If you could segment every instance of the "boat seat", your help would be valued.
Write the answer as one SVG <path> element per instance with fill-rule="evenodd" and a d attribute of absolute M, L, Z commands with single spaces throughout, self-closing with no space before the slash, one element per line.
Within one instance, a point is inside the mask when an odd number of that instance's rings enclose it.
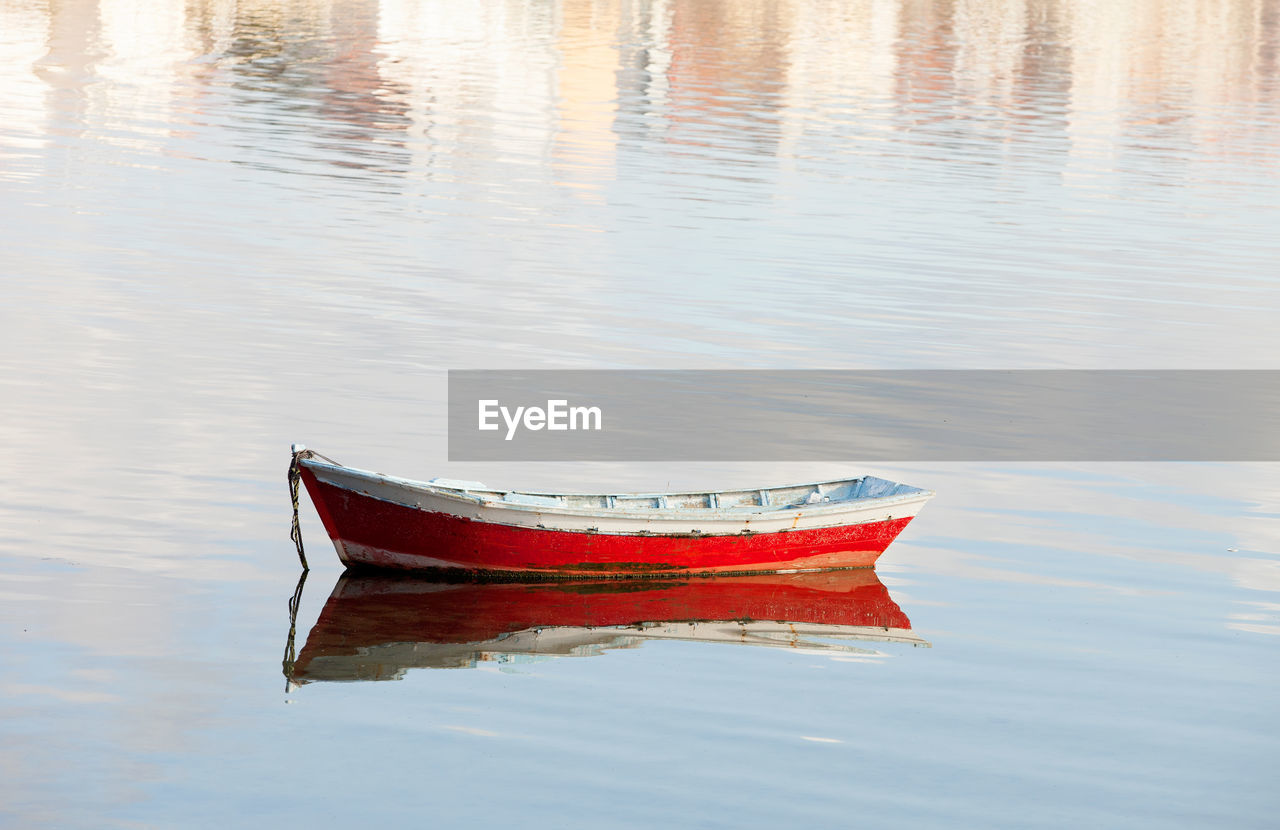
<path fill-rule="evenodd" d="M 554 497 L 532 495 L 521 493 L 510 492 L 503 495 L 502 500 L 508 503 L 533 506 L 555 507 L 562 506 L 562 501 Z"/>
<path fill-rule="evenodd" d="M 450 489 L 464 490 L 490 490 L 484 483 L 476 481 L 445 478 L 436 477 L 430 480 L 427 483 L 434 486 Z"/>

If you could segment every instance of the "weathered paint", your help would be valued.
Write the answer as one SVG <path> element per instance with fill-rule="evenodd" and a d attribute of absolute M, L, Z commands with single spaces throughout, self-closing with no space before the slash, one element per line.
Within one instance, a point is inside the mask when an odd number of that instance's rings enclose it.
<path fill-rule="evenodd" d="M 379 575 L 344 575 L 335 586 L 297 660 L 292 678 L 300 683 L 318 680 L 392 679 L 411 667 L 470 665 L 505 654 L 591 654 L 602 648 L 631 646 L 648 639 L 671 639 L 858 652 L 856 647 L 805 638 L 836 638 L 928 644 L 910 631 L 912 624 L 871 569 L 817 573 L 756 575 L 724 579 L 571 582 L 531 585 L 433 582 Z"/>
<path fill-rule="evenodd" d="M 931 494 L 911 487 L 906 494 L 803 509 L 767 506 L 752 509 L 648 510 L 637 515 L 637 511 L 530 508 L 525 505 L 495 504 L 490 498 L 441 492 L 431 486 L 306 460 L 300 464 L 302 478 L 342 561 L 348 565 L 414 570 L 451 569 L 533 576 L 629 576 L 663 574 L 702 574 L 863 567 L 870 567 Z"/>

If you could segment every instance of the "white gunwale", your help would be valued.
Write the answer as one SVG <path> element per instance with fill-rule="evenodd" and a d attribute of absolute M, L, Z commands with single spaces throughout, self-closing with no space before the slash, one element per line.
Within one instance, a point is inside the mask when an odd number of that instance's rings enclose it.
<path fill-rule="evenodd" d="M 469 519 L 497 524 L 571 531 L 614 533 L 704 533 L 712 535 L 838 526 L 914 516 L 934 492 L 865 476 L 781 486 L 659 493 L 566 493 L 468 488 L 407 479 L 307 458 L 298 462 L 324 482 L 385 501 L 424 510 L 450 513 Z M 829 501 L 777 504 L 689 507 L 574 506 L 561 503 L 525 503 L 503 500 L 512 495 L 557 501 L 576 498 L 615 500 L 654 500 L 658 506 L 669 500 L 706 498 L 708 506 L 717 503 L 711 495 L 810 490 L 821 494 L 823 488 L 845 487 L 850 494 L 863 481 L 870 481 L 894 492 L 883 496 L 851 496 Z"/>

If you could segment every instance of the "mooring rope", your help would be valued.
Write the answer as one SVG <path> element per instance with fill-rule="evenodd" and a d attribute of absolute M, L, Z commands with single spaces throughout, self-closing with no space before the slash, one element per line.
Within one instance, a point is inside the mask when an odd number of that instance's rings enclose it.
<path fill-rule="evenodd" d="M 304 574 L 310 570 L 305 554 L 299 519 L 299 497 L 300 475 L 299 461 L 304 458 L 309 458 L 313 456 L 314 452 L 294 445 L 288 473 L 288 479 L 292 504 L 292 521 L 290 537 L 295 544 L 297 552 Z"/>

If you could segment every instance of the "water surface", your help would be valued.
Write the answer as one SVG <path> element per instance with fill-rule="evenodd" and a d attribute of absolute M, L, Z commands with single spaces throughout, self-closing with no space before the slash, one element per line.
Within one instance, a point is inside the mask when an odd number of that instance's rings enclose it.
<path fill-rule="evenodd" d="M 1162 2 L 673 0 L 517 2 L 169 0 L 0 0 L 0 526 L 0 817 L 13 826 L 147 827 L 411 822 L 458 826 L 1025 826 L 1258 827 L 1274 825 L 1280 734 L 1276 689 L 1280 627 L 1280 470 L 1265 464 L 1039 465 L 682 464 L 449 464 L 445 453 L 446 368 L 1275 368 L 1280 348 L 1280 10 L 1272 0 Z M 281 666 L 296 575 L 284 473 L 292 440 L 356 466 L 423 478 L 442 475 L 526 488 L 690 489 L 836 477 L 856 468 L 939 492 L 882 560 L 876 577 L 930 649 L 880 642 L 869 655 L 655 639 L 589 657 L 479 662 L 474 669 L 409 668 L 396 682 L 311 683 L 287 693 Z M 298 647 L 313 630 L 340 572 L 306 503 L 302 523 L 314 569 L 300 599 Z"/>

